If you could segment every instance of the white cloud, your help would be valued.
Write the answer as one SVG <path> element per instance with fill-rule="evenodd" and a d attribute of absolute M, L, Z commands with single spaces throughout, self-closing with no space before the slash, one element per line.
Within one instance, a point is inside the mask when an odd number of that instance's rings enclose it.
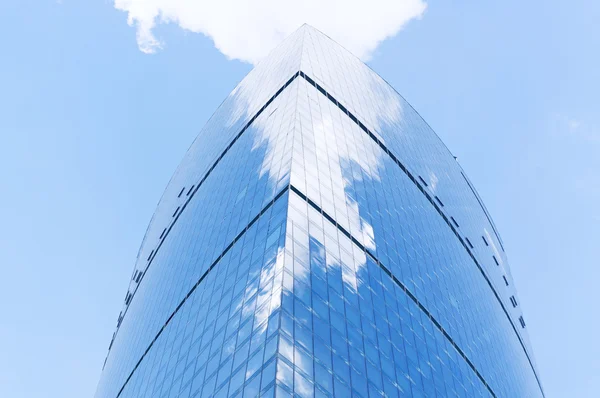
<path fill-rule="evenodd" d="M 427 5 L 423 0 L 288 0 L 115 0 L 115 8 L 128 13 L 128 23 L 136 28 L 138 46 L 144 53 L 152 53 L 162 48 L 163 44 L 154 34 L 154 28 L 161 23 L 175 23 L 185 30 L 204 34 L 212 39 L 217 49 L 229 58 L 256 63 L 288 35 L 304 23 L 308 23 L 333 38 L 363 60 L 367 59 L 381 41 L 396 34 L 407 22 L 422 15 Z"/>
<path fill-rule="evenodd" d="M 570 132 L 576 132 L 579 127 L 581 126 L 581 122 L 576 120 L 569 120 L 568 123 L 568 125 Z"/>
<path fill-rule="evenodd" d="M 561 113 L 556 113 L 553 118 L 553 129 L 555 134 L 560 137 L 566 136 L 565 135 L 592 143 L 600 143 L 600 134 L 597 129 L 594 128 L 586 122 Z"/>

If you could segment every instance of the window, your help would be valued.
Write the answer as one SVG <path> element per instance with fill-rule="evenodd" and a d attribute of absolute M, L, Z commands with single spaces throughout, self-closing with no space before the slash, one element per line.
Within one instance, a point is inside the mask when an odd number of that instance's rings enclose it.
<path fill-rule="evenodd" d="M 130 292 L 128 292 L 125 299 L 125 304 L 128 305 L 129 305 L 130 301 L 131 301 L 132 295 Z"/>
<path fill-rule="evenodd" d="M 186 194 L 186 196 L 189 196 L 193 189 L 194 189 L 195 185 L 192 185 Z"/>
<path fill-rule="evenodd" d="M 173 214 L 172 217 L 175 217 L 177 214 L 180 208 L 179 205 Z"/>
<path fill-rule="evenodd" d="M 143 272 L 140 271 L 138 275 L 137 274 L 136 283 L 139 283 L 142 277 L 143 273 Z"/>
<path fill-rule="evenodd" d="M 152 250 L 147 259 L 147 261 L 150 261 L 152 257 L 153 253 L 154 255 L 154 250 Z"/>
<path fill-rule="evenodd" d="M 493 255 L 492 257 L 496 265 L 498 266 L 500 265 L 496 257 Z"/>
<path fill-rule="evenodd" d="M 506 286 L 510 286 L 509 285 L 508 281 L 505 275 L 503 275 L 503 278 Z"/>
<path fill-rule="evenodd" d="M 483 236 L 482 235 L 482 239 L 486 246 L 490 246 L 489 245 L 485 237 Z"/>
<path fill-rule="evenodd" d="M 162 239 L 164 237 L 167 230 L 167 228 L 164 228 L 159 238 L 160 239 Z"/>
<path fill-rule="evenodd" d="M 425 181 L 421 176 L 418 177 L 419 179 L 425 187 L 428 187 L 428 185 Z"/>
<path fill-rule="evenodd" d="M 511 295 L 510 300 L 514 308 L 518 307 L 517 306 L 517 303 L 515 298 L 516 297 L 512 296 Z"/>
<path fill-rule="evenodd" d="M 183 193 L 185 189 L 185 187 L 183 187 L 177 197 L 180 198 Z"/>
<path fill-rule="evenodd" d="M 451 216 L 452 217 L 450 217 L 452 221 L 457 228 L 459 227 L 459 225 L 455 219 Z"/>
<path fill-rule="evenodd" d="M 435 197 L 435 198 L 438 203 L 441 207 L 444 207 L 444 205 L 442 201 L 436 196 Z"/>
<path fill-rule="evenodd" d="M 522 328 L 525 328 L 526 324 L 525 326 L 525 322 L 522 316 L 520 316 L 519 319 L 520 325 L 521 323 Z"/>
<path fill-rule="evenodd" d="M 465 239 L 465 240 L 471 249 L 474 249 L 474 247 L 470 241 L 466 236 Z"/>

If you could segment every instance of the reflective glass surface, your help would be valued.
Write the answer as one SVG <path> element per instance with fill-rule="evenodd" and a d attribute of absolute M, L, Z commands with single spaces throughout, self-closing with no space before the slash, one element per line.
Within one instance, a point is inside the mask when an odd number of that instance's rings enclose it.
<path fill-rule="evenodd" d="M 216 111 L 189 150 L 164 193 L 144 238 L 95 396 L 104 397 L 407 396 L 421 397 L 454 396 L 539 397 L 543 394 L 500 236 L 478 195 L 451 153 L 410 105 L 373 71 L 323 34 L 306 25 L 289 37 L 247 76 Z"/>

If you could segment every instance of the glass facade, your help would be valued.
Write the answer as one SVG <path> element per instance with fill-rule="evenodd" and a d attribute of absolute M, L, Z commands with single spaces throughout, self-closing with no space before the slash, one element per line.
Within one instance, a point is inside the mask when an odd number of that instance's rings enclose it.
<path fill-rule="evenodd" d="M 409 104 L 372 70 L 317 30 L 305 25 L 289 37 L 245 78 L 216 111 L 189 150 L 166 189 L 145 235 L 95 397 L 347 397 L 448 397 L 539 397 L 543 394 L 502 242 L 486 209 L 455 158 Z"/>

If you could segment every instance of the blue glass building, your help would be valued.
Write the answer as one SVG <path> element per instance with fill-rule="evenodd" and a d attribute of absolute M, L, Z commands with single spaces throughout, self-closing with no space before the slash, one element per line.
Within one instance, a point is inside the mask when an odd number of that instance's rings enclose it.
<path fill-rule="evenodd" d="M 242 81 L 216 111 L 189 150 L 166 189 L 145 235 L 98 387 L 96 397 L 327 397 L 473 397 L 539 397 L 543 394 L 502 242 L 486 209 L 459 164 L 419 114 L 377 74 L 323 34 L 305 25 L 284 41 Z"/>

